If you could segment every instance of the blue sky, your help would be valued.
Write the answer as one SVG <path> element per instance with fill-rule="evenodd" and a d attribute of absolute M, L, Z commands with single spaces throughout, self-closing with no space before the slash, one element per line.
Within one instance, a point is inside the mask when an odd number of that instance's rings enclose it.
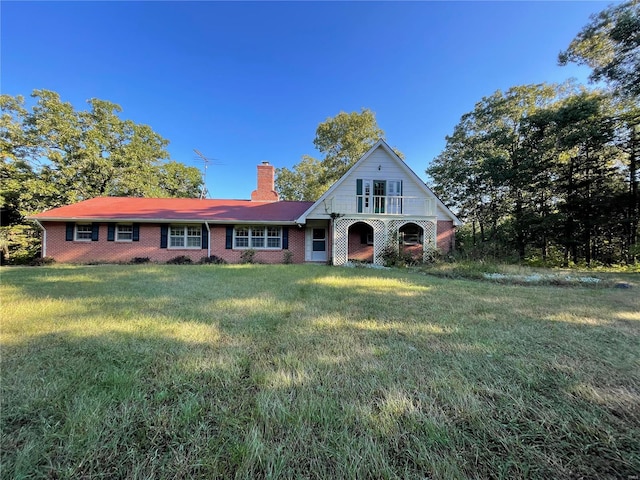
<path fill-rule="evenodd" d="M 86 99 L 98 98 L 119 104 L 123 109 L 121 117 L 148 125 L 171 142 L 168 148 L 173 159 L 194 166 L 203 167 L 194 149 L 215 160 L 207 172 L 207 186 L 213 198 L 248 198 L 256 183 L 256 165 L 265 159 L 277 167 L 292 167 L 304 153 L 320 158 L 312 143 L 318 123 L 343 111 L 373 110 L 389 144 L 404 152 L 407 164 L 423 179 L 426 166 L 445 147 L 445 137 L 481 97 L 522 84 L 563 81 L 572 77 L 584 83 L 589 71 L 582 66 L 557 67 L 557 56 L 594 14 L 604 9 L 610 2 L 258 2 L 17 2 L 1 1 L 0 92 L 28 97 L 34 89 L 51 89 L 79 109 L 87 109 Z"/>

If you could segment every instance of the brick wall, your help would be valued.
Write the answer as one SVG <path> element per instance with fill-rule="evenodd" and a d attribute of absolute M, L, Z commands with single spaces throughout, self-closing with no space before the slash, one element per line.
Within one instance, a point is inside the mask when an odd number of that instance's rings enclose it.
<path fill-rule="evenodd" d="M 108 223 L 99 224 L 99 241 L 66 241 L 66 224 L 62 222 L 42 222 L 47 232 L 46 256 L 53 258 L 58 262 L 67 263 L 112 262 L 128 262 L 137 257 L 147 257 L 154 262 L 165 262 L 177 256 L 184 255 L 197 262 L 203 257 L 207 255 L 207 249 L 190 249 L 160 248 L 160 224 L 140 224 L 140 239 L 136 242 L 131 241 L 125 242 L 107 241 Z M 211 255 L 215 255 L 231 263 L 240 263 L 242 250 L 226 249 L 226 226 L 211 226 L 210 243 Z M 293 226 L 289 226 L 289 249 L 293 254 L 292 262 L 297 263 L 304 263 L 304 244 L 305 240 L 304 229 Z M 257 250 L 255 261 L 262 263 L 283 263 L 285 250 Z"/>
<path fill-rule="evenodd" d="M 455 247 L 455 228 L 453 225 L 453 221 L 445 221 L 437 220 L 437 247 L 440 251 L 444 253 L 448 253 L 452 251 Z"/>
<path fill-rule="evenodd" d="M 357 227 L 349 229 L 348 246 L 348 260 L 356 260 L 360 261 L 373 262 L 373 258 L 374 250 L 373 245 L 363 244 L 362 241 L 362 233 Z"/>
<path fill-rule="evenodd" d="M 140 240 L 136 242 L 123 242 L 107 241 L 107 223 L 99 224 L 99 241 L 66 241 L 66 224 L 62 222 L 43 222 L 47 232 L 47 256 L 64 263 L 111 262 L 129 262 L 135 257 L 148 257 L 155 262 L 165 262 L 179 255 L 189 256 L 195 263 L 208 254 L 206 249 L 160 249 L 160 224 L 140 224 Z M 240 263 L 243 250 L 226 249 L 226 226 L 216 226 L 210 225 L 211 233 L 210 239 L 211 255 L 215 255 L 231 263 Z M 303 263 L 305 259 L 305 229 L 293 226 L 289 226 L 289 251 L 293 252 L 292 263 Z M 350 259 L 373 261 L 373 246 L 361 244 L 361 234 L 357 231 L 350 231 L 348 253 Z M 455 247 L 455 229 L 452 221 L 438 221 L 437 230 L 437 247 L 446 254 Z M 255 261 L 262 263 L 283 263 L 285 250 L 257 250 Z M 326 246 L 331 253 L 330 238 Z"/>

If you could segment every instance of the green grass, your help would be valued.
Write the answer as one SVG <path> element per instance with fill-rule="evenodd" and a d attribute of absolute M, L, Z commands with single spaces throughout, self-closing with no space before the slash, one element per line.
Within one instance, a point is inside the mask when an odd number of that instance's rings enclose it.
<path fill-rule="evenodd" d="M 311 478 L 633 478 L 640 470 L 640 295 L 633 289 L 502 285 L 486 281 L 440 278 L 407 272 L 291 265 L 179 266 L 125 266 L 10 268 L 1 269 L 1 478 Z"/>

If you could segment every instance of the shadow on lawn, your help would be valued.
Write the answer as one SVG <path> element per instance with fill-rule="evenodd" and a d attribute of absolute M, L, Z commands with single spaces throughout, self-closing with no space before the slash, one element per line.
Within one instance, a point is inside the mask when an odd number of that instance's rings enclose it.
<path fill-rule="evenodd" d="M 529 289 L 398 276 L 391 283 L 376 284 L 376 272 L 358 273 L 328 268 L 287 270 L 287 285 L 274 283 L 272 266 L 247 268 L 173 267 L 100 268 L 55 271 L 42 282 L 2 280 L 31 298 L 71 300 L 74 305 L 55 325 L 67 324 L 64 330 L 30 337 L 3 348 L 2 471 L 77 476 L 265 477 L 280 465 L 289 476 L 348 477 L 491 477 L 533 478 L 622 477 L 632 475 L 640 464 L 638 438 L 640 419 L 634 402 L 638 330 L 633 324 L 634 302 L 621 296 L 614 313 L 605 305 L 586 306 L 564 289 L 562 302 L 549 298 L 549 306 L 532 304 Z M 106 313 L 114 325 L 99 333 L 82 328 Z M 591 315 L 602 321 L 598 325 L 579 320 Z M 549 286 L 537 292 L 551 297 L 555 290 Z M 627 392 L 627 401 L 619 401 L 621 389 Z"/>
<path fill-rule="evenodd" d="M 272 466 L 279 464 L 292 476 L 344 477 L 349 473 L 364 477 L 444 477 L 447 472 L 459 477 L 562 478 L 629 475 L 637 465 L 637 418 L 618 404 L 618 418 L 607 418 L 594 404 L 566 394 L 577 381 L 575 372 L 544 372 L 518 358 L 502 363 L 471 344 L 456 342 L 444 349 L 433 349 L 434 343 L 402 342 L 378 333 L 359 338 L 347 352 L 334 342 L 328 349 L 307 338 L 281 349 L 274 338 L 240 337 L 228 345 L 192 344 L 149 334 L 112 333 L 84 338 L 61 333 L 45 335 L 3 351 L 2 467 L 5 475 L 87 477 L 107 474 L 114 479 L 135 476 L 185 478 L 267 477 Z M 347 329 L 347 336 L 362 334 L 356 329 Z"/>

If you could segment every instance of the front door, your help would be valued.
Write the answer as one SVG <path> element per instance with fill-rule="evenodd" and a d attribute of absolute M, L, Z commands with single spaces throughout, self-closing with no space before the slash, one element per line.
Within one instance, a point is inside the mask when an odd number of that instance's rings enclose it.
<path fill-rule="evenodd" d="M 386 195 L 386 181 L 382 180 L 374 180 L 373 183 L 374 207 L 374 213 L 385 213 Z"/>
<path fill-rule="evenodd" d="M 402 193 L 402 186 L 401 181 L 397 181 L 393 180 L 387 182 L 387 213 L 394 214 L 402 214 L 402 201 L 401 197 Z"/>
<path fill-rule="evenodd" d="M 326 228 L 313 228 L 311 238 L 312 236 L 312 244 L 311 261 L 319 261 L 325 262 L 327 259 L 327 233 Z"/>

